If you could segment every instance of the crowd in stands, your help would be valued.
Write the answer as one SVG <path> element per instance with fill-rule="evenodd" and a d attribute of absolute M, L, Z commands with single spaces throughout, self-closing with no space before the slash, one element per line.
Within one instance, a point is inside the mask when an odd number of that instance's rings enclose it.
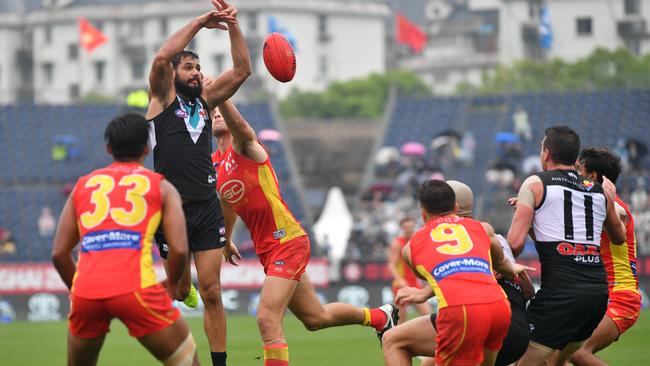
<path fill-rule="evenodd" d="M 530 175 L 541 170 L 539 159 L 539 146 L 546 127 L 562 122 L 552 114 L 557 99 L 537 96 L 519 96 L 521 104 L 505 98 L 493 106 L 486 106 L 485 102 L 470 98 L 451 98 L 446 101 L 429 101 L 443 108 L 424 109 L 421 102 L 407 99 L 398 100 L 397 111 L 390 120 L 383 146 L 376 154 L 374 163 L 375 179 L 365 192 L 354 214 L 355 225 L 347 251 L 348 258 L 362 260 L 383 260 L 388 245 L 399 232 L 397 224 L 402 217 L 409 216 L 421 220 L 415 196 L 416 187 L 425 179 L 458 179 L 470 185 L 475 190 L 475 216 L 490 222 L 498 233 L 507 234 L 513 213 L 507 199 L 516 195 L 523 180 Z M 635 108 L 636 115 L 629 116 L 629 110 L 625 109 L 628 120 L 619 123 L 612 119 L 623 117 L 612 114 L 602 117 L 602 107 L 598 106 L 607 95 L 583 93 L 569 96 L 580 102 L 576 105 L 565 105 L 565 109 L 578 111 L 564 122 L 576 128 L 583 138 L 583 146 L 606 146 L 619 155 L 624 165 L 617 186 L 621 197 L 629 203 L 635 217 L 638 249 L 640 255 L 650 255 L 650 218 L 650 157 L 648 153 L 648 134 L 638 134 L 650 118 L 650 107 Z M 627 92 L 615 97 L 629 107 L 633 103 L 650 102 L 650 94 L 646 92 Z M 423 142 L 431 139 L 430 145 L 415 156 L 404 149 L 410 140 Z M 592 124 L 591 119 L 611 119 L 601 123 L 603 128 L 617 124 L 614 128 L 615 140 Z M 438 126 L 436 134 L 422 133 L 424 124 Z M 535 256 L 534 247 L 529 239 L 523 256 Z M 405 130 L 396 138 L 390 134 L 400 128 Z M 458 103 L 468 105 L 464 117 Z M 450 105 L 455 105 L 451 112 L 439 112 Z M 532 106 L 533 112 L 527 110 L 525 104 Z M 469 123 L 462 124 L 463 118 L 469 119 Z M 428 126 L 429 130 L 436 131 L 435 127 Z M 416 124 L 412 121 L 425 120 Z"/>

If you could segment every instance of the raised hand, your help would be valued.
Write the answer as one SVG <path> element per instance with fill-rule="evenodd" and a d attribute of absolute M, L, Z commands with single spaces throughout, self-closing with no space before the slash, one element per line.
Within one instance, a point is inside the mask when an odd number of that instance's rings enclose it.
<path fill-rule="evenodd" d="M 616 187 L 613 182 L 612 182 L 605 176 L 603 176 L 603 181 L 602 185 L 604 192 L 605 195 L 608 201 L 614 202 L 615 201 L 617 192 L 616 191 Z"/>
<path fill-rule="evenodd" d="M 238 11 L 235 7 L 228 3 L 224 0 L 211 0 L 212 3 L 219 12 L 221 16 L 223 16 L 225 21 L 229 24 L 235 24 L 237 21 L 237 17 Z"/>
<path fill-rule="evenodd" d="M 213 28 L 224 30 L 228 29 L 227 25 L 223 24 L 224 22 L 228 22 L 230 18 L 222 14 L 216 10 L 212 10 L 206 13 L 205 13 L 197 18 L 202 27 L 209 29 L 215 29 Z"/>

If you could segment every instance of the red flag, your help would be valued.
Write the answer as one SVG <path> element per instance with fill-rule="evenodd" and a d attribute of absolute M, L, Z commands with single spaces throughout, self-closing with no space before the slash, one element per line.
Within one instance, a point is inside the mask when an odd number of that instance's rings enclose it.
<path fill-rule="evenodd" d="M 90 53 L 96 48 L 104 43 L 108 40 L 107 36 L 105 35 L 84 18 L 79 16 L 78 20 L 79 24 L 80 46 Z"/>
<path fill-rule="evenodd" d="M 396 39 L 398 43 L 405 44 L 409 46 L 415 53 L 420 53 L 426 44 L 427 42 L 427 35 L 415 24 L 410 21 L 399 12 L 396 15 Z"/>

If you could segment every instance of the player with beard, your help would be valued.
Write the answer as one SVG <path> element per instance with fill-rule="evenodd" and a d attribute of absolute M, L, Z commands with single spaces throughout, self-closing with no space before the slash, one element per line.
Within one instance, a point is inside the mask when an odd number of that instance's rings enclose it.
<path fill-rule="evenodd" d="M 220 277 L 221 258 L 225 253 L 229 258 L 234 246 L 226 240 L 223 216 L 215 189 L 216 175 L 211 159 L 211 122 L 210 111 L 234 94 L 252 72 L 246 43 L 237 21 L 237 9 L 222 0 L 211 0 L 215 9 L 195 18 L 169 38 L 155 56 L 149 77 L 151 98 L 147 115 L 150 125 L 150 142 L 152 146 L 155 171 L 164 175 L 177 189 L 180 193 L 187 222 L 188 239 L 190 250 L 193 254 L 198 277 L 199 291 L 205 305 L 204 328 L 210 348 L 213 365 L 226 365 L 226 319 L 221 298 Z M 225 72 L 204 88 L 198 54 L 184 49 L 202 28 L 227 30 L 230 39 L 233 67 Z M 162 258 L 167 256 L 167 244 L 163 232 L 157 232 L 156 239 Z M 188 270 L 184 277 L 185 284 L 191 280 Z"/>

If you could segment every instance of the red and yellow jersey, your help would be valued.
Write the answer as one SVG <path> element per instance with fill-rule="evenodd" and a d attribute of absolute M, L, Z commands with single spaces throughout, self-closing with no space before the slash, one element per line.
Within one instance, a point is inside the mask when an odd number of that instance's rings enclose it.
<path fill-rule="evenodd" d="M 636 271 L 636 265 L 637 261 L 636 254 L 636 240 L 634 232 L 634 219 L 627 205 L 618 196 L 615 201 L 625 210 L 629 220 L 626 226 L 626 242 L 621 245 L 612 244 L 611 241 L 605 232 L 602 233 L 600 251 L 601 257 L 605 266 L 610 293 L 615 291 L 626 290 L 638 293 L 638 279 Z"/>
<path fill-rule="evenodd" d="M 78 180 L 72 197 L 81 243 L 77 268 L 73 281 L 72 293 L 80 298 L 98 299 L 111 297 L 131 292 L 154 285 L 158 282 L 153 267 L 152 247 L 154 234 L 161 220 L 162 201 L 160 191 L 161 175 L 153 172 L 136 163 L 126 163 L 116 162 L 103 169 L 96 170 Z"/>
<path fill-rule="evenodd" d="M 449 215 L 430 220 L 410 240 L 410 250 L 411 260 L 418 272 L 425 278 L 434 291 L 439 303 L 439 310 L 448 306 L 489 303 L 506 298 L 505 294 L 494 278 L 490 252 L 490 238 L 480 222 L 469 218 L 463 218 L 453 215 Z"/>
<path fill-rule="evenodd" d="M 258 255 L 265 253 L 286 242 L 297 237 L 306 235 L 306 233 L 296 218 L 292 215 L 282 197 L 277 179 L 269 158 L 262 163 L 257 163 L 236 153 L 231 145 L 224 153 L 217 172 L 217 188 L 221 199 L 227 202 L 248 227 Z"/>
<path fill-rule="evenodd" d="M 417 279 L 415 275 L 410 268 L 403 259 L 401 255 L 400 255 L 397 262 L 396 267 L 397 271 L 411 287 L 420 287 Z M 400 236 L 395 239 L 400 245 L 400 253 L 404 246 L 408 243 L 409 239 L 404 237 Z M 397 286 L 399 285 L 395 280 L 392 286 Z"/>

